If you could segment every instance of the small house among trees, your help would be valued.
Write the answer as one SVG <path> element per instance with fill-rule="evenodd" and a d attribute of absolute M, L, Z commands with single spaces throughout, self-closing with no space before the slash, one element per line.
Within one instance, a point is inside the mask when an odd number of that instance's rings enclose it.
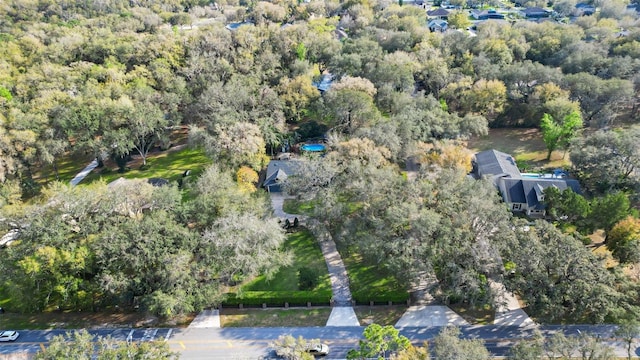
<path fill-rule="evenodd" d="M 444 20 L 446 20 L 448 17 L 450 13 L 448 10 L 440 8 L 433 10 L 426 11 L 429 18 Z"/>
<path fill-rule="evenodd" d="M 576 4 L 577 15 L 582 16 L 588 16 L 592 15 L 596 12 L 596 8 L 593 5 L 585 3 L 580 3 Z"/>
<path fill-rule="evenodd" d="M 472 175 L 477 179 L 490 178 L 499 191 L 504 201 L 512 212 L 524 212 L 527 216 L 538 217 L 546 216 L 546 206 L 544 200 L 544 189 L 555 186 L 560 191 L 570 188 L 576 193 L 581 194 L 579 182 L 573 179 L 569 179 L 552 174 L 544 175 L 521 174 L 512 156 L 496 150 L 488 150 L 476 154 L 472 163 L 473 168 Z"/>
<path fill-rule="evenodd" d="M 431 32 L 444 32 L 448 29 L 448 25 L 447 21 L 441 20 L 431 20 L 428 24 L 428 26 Z"/>
<path fill-rule="evenodd" d="M 296 170 L 298 169 L 300 161 L 294 160 L 272 160 L 267 167 L 266 177 L 262 185 L 268 192 L 282 192 L 282 186 L 289 176 L 296 174 Z"/>

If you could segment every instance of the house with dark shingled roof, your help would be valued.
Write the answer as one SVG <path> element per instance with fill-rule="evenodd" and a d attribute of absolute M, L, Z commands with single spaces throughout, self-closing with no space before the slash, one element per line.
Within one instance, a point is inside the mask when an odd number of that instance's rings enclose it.
<path fill-rule="evenodd" d="M 532 217 L 542 217 L 546 215 L 546 206 L 544 202 L 544 189 L 551 187 L 555 187 L 562 192 L 568 188 L 580 195 L 581 191 L 578 180 L 567 178 L 561 174 L 552 174 L 539 176 L 527 174 L 521 174 L 514 159 L 511 155 L 495 150 L 488 150 L 475 154 L 472 162 L 473 168 L 471 175 L 477 179 L 485 178 L 490 179 L 499 191 L 504 202 L 512 212 L 520 212 Z"/>
<path fill-rule="evenodd" d="M 265 179 L 261 185 L 269 192 L 282 192 L 284 183 L 285 183 L 288 177 L 296 174 L 300 166 L 300 161 L 296 160 L 272 160 L 268 165 Z"/>

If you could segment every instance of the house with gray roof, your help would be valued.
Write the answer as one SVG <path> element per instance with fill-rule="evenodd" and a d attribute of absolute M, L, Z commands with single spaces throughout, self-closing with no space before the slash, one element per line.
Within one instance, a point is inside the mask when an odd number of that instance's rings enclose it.
<path fill-rule="evenodd" d="M 569 179 L 562 173 L 541 175 L 533 174 L 522 174 L 517 167 L 515 160 L 511 155 L 495 150 L 488 150 L 475 154 L 472 164 L 473 166 L 472 174 L 475 179 L 486 178 L 490 179 L 499 191 L 504 201 L 512 212 L 521 212 L 532 217 L 541 217 L 546 215 L 546 206 L 544 202 L 544 190 L 550 187 L 555 187 L 562 192 L 568 188 L 579 194 L 581 193 L 579 182 L 573 179 Z"/>
<path fill-rule="evenodd" d="M 428 26 L 431 32 L 445 32 L 448 28 L 448 22 L 444 20 L 433 20 L 429 21 Z"/>
<path fill-rule="evenodd" d="M 588 16 L 593 15 L 596 11 L 596 7 L 590 4 L 584 3 L 580 3 L 576 4 L 575 9 L 576 7 L 576 15 L 581 16 Z"/>
<path fill-rule="evenodd" d="M 479 20 L 501 20 L 505 19 L 505 15 L 498 12 L 494 9 L 485 10 L 477 9 L 476 9 L 471 11 L 471 15 L 474 19 Z"/>
<path fill-rule="evenodd" d="M 550 16 L 551 15 L 551 11 L 538 7 L 530 7 L 521 11 L 522 16 L 526 17 L 528 19 L 537 19 L 546 18 Z"/>
<path fill-rule="evenodd" d="M 437 8 L 439 9 L 431 10 L 427 11 L 427 15 L 429 18 L 433 18 L 437 19 L 446 20 L 450 14 L 451 13 L 447 10 L 442 8 Z"/>
<path fill-rule="evenodd" d="M 269 192 L 282 192 L 284 183 L 285 183 L 288 177 L 296 174 L 300 166 L 300 160 L 273 160 L 268 164 L 266 177 L 262 184 L 262 186 Z"/>

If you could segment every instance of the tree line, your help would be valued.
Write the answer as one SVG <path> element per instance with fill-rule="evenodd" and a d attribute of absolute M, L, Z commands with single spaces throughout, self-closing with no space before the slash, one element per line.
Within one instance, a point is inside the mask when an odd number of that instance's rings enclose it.
<path fill-rule="evenodd" d="M 637 22 L 632 13 L 603 7 L 598 15 L 581 17 L 571 24 L 526 22 L 478 24 L 476 37 L 462 31 L 429 33 L 422 8 L 377 1 L 241 2 L 221 1 L 215 6 L 196 1 L 109 1 L 75 4 L 35 1 L 10 1 L 0 9 L 0 43 L 0 202 L 6 219 L 1 228 L 22 227 L 20 242 L 3 250 L 10 260 L 0 264 L 12 280 L 6 286 L 15 297 L 31 299 L 19 305 L 26 311 L 40 311 L 50 307 L 87 308 L 115 301 L 132 306 L 140 301 L 154 313 L 169 314 L 201 308 L 219 299 L 221 286 L 287 261 L 278 249 L 283 237 L 268 219 L 263 197 L 238 189 L 235 178 L 264 168 L 269 154 L 284 144 L 330 132 L 328 156 L 308 161 L 302 176 L 291 180 L 290 191 L 323 202 L 316 216 L 327 223 L 338 241 L 358 249 L 369 260 L 390 268 L 406 283 L 425 270 L 435 274 L 441 284 L 436 295 L 446 302 L 488 303 L 493 298 L 486 277 L 501 273 L 508 263 L 517 269 L 505 283 L 548 318 L 600 322 L 618 318 L 623 310 L 636 311 L 635 284 L 629 284 L 623 274 L 608 271 L 578 240 L 540 222 L 532 232 L 505 210 L 490 185 L 465 178 L 470 155 L 455 141 L 487 133 L 489 126 L 541 126 L 557 132 L 556 145 L 569 148 L 579 176 L 590 192 L 633 191 L 638 184 L 637 149 L 629 132 L 599 131 L 587 136 L 568 136 L 565 128 L 575 129 L 575 113 L 593 130 L 636 120 L 640 89 Z M 166 147 L 171 128 L 187 125 L 192 146 L 202 146 L 216 164 L 190 187 L 193 198 L 182 199 L 177 189 L 148 189 L 131 194 L 99 185 L 92 191 L 56 185 L 40 192 L 32 179 L 45 166 L 55 170 L 62 157 L 70 154 L 116 160 L 132 153 L 144 160 L 153 146 Z M 422 169 L 415 182 L 406 182 L 399 171 L 406 158 L 420 158 Z M 313 85 L 325 74 L 335 79 L 324 95 Z M 223 26 L 229 21 L 251 22 L 232 31 Z M 539 262 L 530 262 L 530 246 L 538 250 Z M 576 261 L 568 267 L 564 258 L 569 252 Z M 40 205 L 22 203 L 31 197 Z M 266 258 L 254 262 L 256 253 Z"/>

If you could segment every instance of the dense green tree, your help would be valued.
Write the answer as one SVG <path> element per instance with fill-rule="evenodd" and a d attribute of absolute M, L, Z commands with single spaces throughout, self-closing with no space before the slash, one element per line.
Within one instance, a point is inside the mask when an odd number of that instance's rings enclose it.
<path fill-rule="evenodd" d="M 535 360 L 544 358 L 544 347 L 545 339 L 543 335 L 539 331 L 535 331 L 532 340 L 520 341 L 510 348 L 508 359 L 513 360 Z"/>
<path fill-rule="evenodd" d="M 431 347 L 432 358 L 436 360 L 452 360 L 475 359 L 481 360 L 492 358 L 481 340 L 467 339 L 460 339 L 460 330 L 455 327 L 445 327 L 434 340 L 432 348 Z"/>
<path fill-rule="evenodd" d="M 460 29 L 464 30 L 471 26 L 471 23 L 467 14 L 463 11 L 454 11 L 449 14 L 447 19 L 450 26 L 456 29 Z"/>
<path fill-rule="evenodd" d="M 543 140 L 547 149 L 547 160 L 550 160 L 553 151 L 557 149 L 558 147 L 567 148 L 570 142 L 576 135 L 583 125 L 581 115 L 577 112 L 573 112 L 565 117 L 561 122 L 555 121 L 549 114 L 545 114 L 542 119 L 540 125 L 543 137 Z"/>
<path fill-rule="evenodd" d="M 502 250 L 502 257 L 517 264 L 515 275 L 504 278 L 507 288 L 516 291 L 528 305 L 529 309 L 547 319 L 563 319 L 567 321 L 585 321 L 595 323 L 600 323 L 627 316 L 637 311 L 626 295 L 617 289 L 614 276 L 606 270 L 600 260 L 577 239 L 563 234 L 551 224 L 538 220 L 533 227 L 515 225 L 515 242 Z"/>
<path fill-rule="evenodd" d="M 352 134 L 357 128 L 370 125 L 380 118 L 380 114 L 373 101 L 373 97 L 376 92 L 374 85 L 367 79 L 359 78 L 345 77 L 339 82 L 333 85 L 327 93 L 325 97 L 325 110 L 330 120 L 330 124 L 337 130 Z"/>
<path fill-rule="evenodd" d="M 612 251 L 612 255 L 619 261 L 624 264 L 629 263 L 635 263 L 640 262 L 640 221 L 632 217 L 628 217 L 615 224 L 611 230 L 607 235 L 607 248 Z"/>
<path fill-rule="evenodd" d="M 615 333 L 616 336 L 623 339 L 627 346 L 627 358 L 630 360 L 634 356 L 633 349 L 633 344 L 636 338 L 640 337 L 640 328 L 637 322 L 632 320 L 629 320 L 622 323 L 618 328 Z"/>
<path fill-rule="evenodd" d="M 277 355 L 286 360 L 311 360 L 315 357 L 306 351 L 311 344 L 319 343 L 319 340 L 308 340 L 301 337 L 295 338 L 290 335 L 283 335 L 271 343 L 271 347 L 275 349 Z"/>
<path fill-rule="evenodd" d="M 424 346 L 420 347 L 412 346 L 406 349 L 400 351 L 396 354 L 391 357 L 392 360 L 428 360 L 429 358 L 428 344 L 429 343 L 425 342 Z"/>
<path fill-rule="evenodd" d="M 580 102 L 585 119 L 585 123 L 598 128 L 603 128 L 612 124 L 616 116 L 620 115 L 624 104 L 628 103 L 633 93 L 633 85 L 629 80 L 619 79 L 602 79 L 597 76 L 582 72 L 565 76 L 565 80 L 568 86 L 571 90 L 572 97 Z"/>
<path fill-rule="evenodd" d="M 163 341 L 145 342 L 139 343 L 115 340 L 109 337 L 97 337 L 89 333 L 85 330 L 80 330 L 64 335 L 58 335 L 53 337 L 50 341 L 47 347 L 37 353 L 34 358 L 38 360 L 47 360 L 68 359 L 73 360 L 94 359 L 98 360 L 119 359 L 138 359 L 151 358 L 161 360 L 179 359 L 179 355 L 170 351 L 168 343 Z"/>
<path fill-rule="evenodd" d="M 589 202 L 581 195 L 576 193 L 569 188 L 562 191 L 555 187 L 551 186 L 544 190 L 544 202 L 546 205 L 547 212 L 554 220 L 577 224 L 581 226 L 584 226 L 583 222 L 588 216 L 591 210 Z"/>
<path fill-rule="evenodd" d="M 384 359 L 412 346 L 408 338 L 399 334 L 399 331 L 392 326 L 381 326 L 377 324 L 371 324 L 363 331 L 364 340 L 360 340 L 358 349 L 351 349 L 347 355 L 347 359 L 364 359 L 373 358 Z"/>
<path fill-rule="evenodd" d="M 589 190 L 601 193 L 616 189 L 629 189 L 634 187 L 638 182 L 637 170 L 640 166 L 640 145 L 637 139 L 640 134 L 640 127 L 632 127 L 624 131 L 599 131 L 577 139 L 572 143 L 570 156 L 575 172 L 581 181 Z"/>
<path fill-rule="evenodd" d="M 588 220 L 593 229 L 603 229 L 607 235 L 616 223 L 627 217 L 630 213 L 630 202 L 628 196 L 621 192 L 616 192 L 614 193 L 609 193 L 600 197 L 593 199 L 591 203 L 591 211 L 589 215 Z"/>
<path fill-rule="evenodd" d="M 551 359 L 560 357 L 567 359 L 579 356 L 583 359 L 606 360 L 612 360 L 616 359 L 613 349 L 599 339 L 586 333 L 581 334 L 578 336 L 566 336 L 560 332 L 553 335 L 546 343 L 545 350 L 547 357 Z"/>

